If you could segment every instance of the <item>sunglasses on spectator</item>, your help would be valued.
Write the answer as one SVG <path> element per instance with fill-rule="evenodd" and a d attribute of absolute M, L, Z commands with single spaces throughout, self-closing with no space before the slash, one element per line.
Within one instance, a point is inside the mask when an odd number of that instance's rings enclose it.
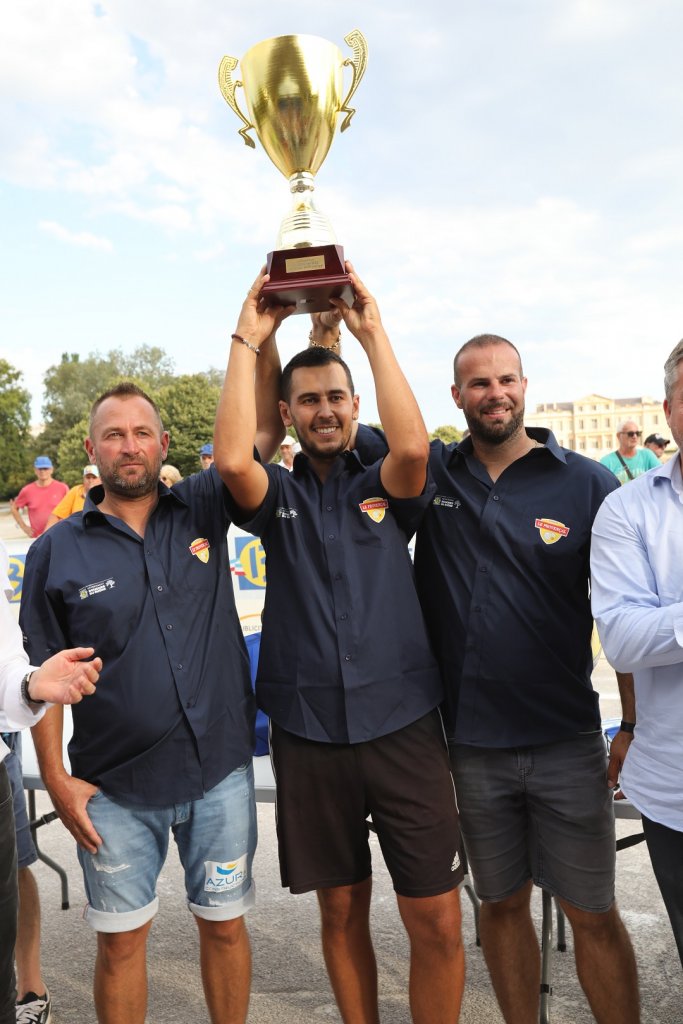
<path fill-rule="evenodd" d="M 621 433 L 629 437 L 629 438 L 640 437 L 642 433 L 641 429 L 636 431 L 622 431 Z"/>

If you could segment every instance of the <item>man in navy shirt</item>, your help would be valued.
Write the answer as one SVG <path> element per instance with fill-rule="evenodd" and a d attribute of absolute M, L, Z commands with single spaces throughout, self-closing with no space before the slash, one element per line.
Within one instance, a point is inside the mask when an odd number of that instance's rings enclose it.
<path fill-rule="evenodd" d="M 255 423 L 254 366 L 271 333 L 273 314 L 257 297 L 267 276 L 258 278 L 244 303 L 233 342 L 216 424 L 216 465 L 241 512 L 239 522 L 261 537 L 268 559 L 268 579 L 257 687 L 260 703 L 272 721 L 272 753 L 277 785 L 279 851 L 283 883 L 294 892 L 316 891 L 321 909 L 323 952 L 343 1021 L 376 1024 L 379 1020 L 376 968 L 369 928 L 371 877 L 367 816 L 372 815 L 411 944 L 410 1004 L 417 1024 L 453 1024 L 458 1018 L 464 977 L 457 884 L 462 878 L 456 808 L 438 705 L 444 695 L 414 587 L 406 543 L 430 495 L 427 486 L 428 440 L 419 410 L 393 353 L 374 301 L 347 263 L 357 296 L 352 309 L 335 299 L 347 326 L 365 349 L 375 379 L 378 406 L 392 450 L 383 461 L 367 466 L 347 448 L 359 407 L 348 368 L 335 353 L 314 347 L 295 356 L 282 373 L 280 412 L 285 425 L 295 427 L 302 448 L 289 475 L 253 460 Z M 288 608 L 297 610 L 285 625 Z"/>
<path fill-rule="evenodd" d="M 471 435 L 457 446 L 433 442 L 430 464 L 436 490 L 417 537 L 415 560 L 418 587 L 446 687 L 445 710 L 463 834 L 477 890 L 483 901 L 480 920 L 482 945 L 502 1013 L 508 1024 L 538 1019 L 540 955 L 529 907 L 533 882 L 556 894 L 573 927 L 578 975 L 599 1024 L 639 1021 L 636 969 L 630 941 L 614 904 L 615 833 L 597 695 L 591 687 L 591 616 L 589 598 L 589 556 L 591 524 L 604 496 L 618 485 L 603 467 L 573 452 L 560 448 L 549 429 L 524 429 L 525 380 L 518 350 L 502 337 L 484 335 L 467 342 L 455 356 L 453 398 L 464 413 Z"/>
<path fill-rule="evenodd" d="M 90 462 L 98 464 L 103 484 L 90 490 L 83 511 L 58 524 L 33 545 L 27 557 L 21 617 L 30 655 L 39 660 L 80 638 L 93 638 L 104 661 L 102 685 L 92 699 L 74 708 L 74 734 L 69 748 L 73 778 L 62 764 L 60 715 L 51 711 L 34 734 L 42 775 L 57 812 L 77 840 L 88 901 L 86 918 L 99 935 L 94 989 L 98 1020 L 107 1024 L 144 1024 L 146 1005 L 146 941 L 158 904 L 156 885 L 172 830 L 185 871 L 187 901 L 199 929 L 204 989 L 212 1022 L 242 1024 L 246 1018 L 250 983 L 250 949 L 243 916 L 254 900 L 251 868 L 256 839 L 252 760 L 254 709 L 247 656 L 233 598 L 226 539 L 228 526 L 227 493 L 214 468 L 199 472 L 169 490 L 158 478 L 170 442 L 154 402 L 134 384 L 121 384 L 94 402 L 86 448 Z"/>

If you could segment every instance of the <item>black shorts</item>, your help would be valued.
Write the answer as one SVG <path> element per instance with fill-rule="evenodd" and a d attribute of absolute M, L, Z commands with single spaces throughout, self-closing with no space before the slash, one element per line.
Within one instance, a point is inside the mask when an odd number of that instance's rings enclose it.
<path fill-rule="evenodd" d="M 453 890 L 462 880 L 461 843 L 455 795 L 440 715 L 436 710 L 403 729 L 361 744 L 339 744 L 316 742 L 295 735 L 271 723 L 271 750 L 277 789 L 277 828 L 282 885 L 297 893 L 358 883 L 371 875 L 368 818 L 370 814 L 396 893 L 409 897 L 430 897 Z"/>

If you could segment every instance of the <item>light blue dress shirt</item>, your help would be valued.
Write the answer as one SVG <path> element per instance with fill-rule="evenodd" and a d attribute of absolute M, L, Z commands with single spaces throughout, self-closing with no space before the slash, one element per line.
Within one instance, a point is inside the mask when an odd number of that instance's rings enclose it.
<path fill-rule="evenodd" d="M 649 818 L 672 829 L 683 831 L 683 486 L 680 452 L 667 462 L 607 496 L 594 521 L 591 553 L 592 607 L 605 653 L 615 670 L 634 673 L 637 710 L 637 728 L 622 771 L 622 789 L 638 809 Z"/>

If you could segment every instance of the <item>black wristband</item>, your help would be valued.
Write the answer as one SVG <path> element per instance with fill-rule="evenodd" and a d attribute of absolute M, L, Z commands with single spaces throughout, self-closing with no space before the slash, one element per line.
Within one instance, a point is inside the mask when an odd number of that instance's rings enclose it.
<path fill-rule="evenodd" d="M 34 669 L 25 675 L 21 683 L 21 696 L 23 701 L 28 705 L 40 706 L 46 703 L 44 700 L 36 700 L 30 697 L 29 692 L 29 686 L 30 680 L 35 671 Z"/>
<path fill-rule="evenodd" d="M 622 720 L 620 724 L 620 731 L 622 731 L 633 734 L 635 727 L 636 723 Z"/>

